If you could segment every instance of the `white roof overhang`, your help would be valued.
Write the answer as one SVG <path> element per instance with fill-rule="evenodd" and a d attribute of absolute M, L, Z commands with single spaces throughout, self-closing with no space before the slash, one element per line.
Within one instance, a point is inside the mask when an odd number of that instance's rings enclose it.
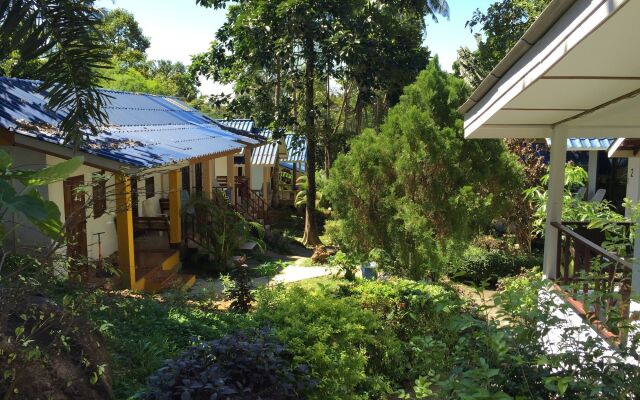
<path fill-rule="evenodd" d="M 551 137 L 554 127 L 564 126 L 569 137 L 640 137 L 640 66 L 640 52 L 636 50 L 636 44 L 640 42 L 640 30 L 637 26 L 640 15 L 640 1 L 622 0 L 554 0 L 513 49 L 492 72 L 459 110 L 465 117 L 465 138 L 538 138 Z"/>
<path fill-rule="evenodd" d="M 608 148 L 608 156 L 611 158 L 619 158 L 640 157 L 640 138 L 619 138 Z"/>

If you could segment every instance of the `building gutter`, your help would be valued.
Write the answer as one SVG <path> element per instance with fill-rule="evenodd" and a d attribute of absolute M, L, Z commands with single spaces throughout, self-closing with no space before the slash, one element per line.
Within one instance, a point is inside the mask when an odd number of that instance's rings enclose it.
<path fill-rule="evenodd" d="M 496 66 L 474 91 L 469 98 L 458 110 L 461 114 L 465 114 L 475 106 L 516 63 L 520 58 L 526 54 L 528 50 L 536 44 L 576 1 L 577 0 L 552 0 L 549 4 L 532 25 L 527 30 L 519 41 L 515 45 Z"/>

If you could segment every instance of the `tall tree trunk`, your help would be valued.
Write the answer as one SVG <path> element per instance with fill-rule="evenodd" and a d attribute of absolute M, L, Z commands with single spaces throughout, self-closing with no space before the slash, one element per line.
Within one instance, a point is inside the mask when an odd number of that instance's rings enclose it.
<path fill-rule="evenodd" d="M 305 222 L 303 242 L 306 246 L 315 246 L 321 243 L 318 232 L 316 220 L 316 182 L 315 178 L 317 138 L 315 129 L 314 100 L 315 61 L 316 57 L 313 40 L 306 39 L 304 47 L 305 61 L 305 99 L 304 104 L 307 147 L 306 164 L 307 188 Z"/>
<path fill-rule="evenodd" d="M 337 119 L 335 126 L 331 131 L 329 137 L 333 139 L 336 135 L 341 124 L 341 119 L 344 111 L 345 124 L 343 127 L 343 134 L 346 129 L 347 109 L 347 105 L 349 97 L 351 90 L 351 84 L 343 89 L 343 98 L 341 106 L 338 114 Z M 327 169 L 326 175 L 329 179 L 329 170 L 332 165 L 332 159 L 331 154 L 328 149 L 325 155 L 325 165 Z"/>
<path fill-rule="evenodd" d="M 355 130 L 357 135 L 361 134 L 363 124 L 364 112 L 366 112 L 365 107 L 367 103 L 369 95 L 369 88 L 363 85 L 358 83 L 358 93 L 356 101 L 355 110 Z"/>
<path fill-rule="evenodd" d="M 349 117 L 350 109 L 350 90 L 345 92 L 344 105 L 344 116 L 343 131 L 343 135 L 345 138 L 348 130 Z M 351 85 L 348 87 L 351 88 Z"/>
<path fill-rule="evenodd" d="M 281 105 L 282 89 L 280 61 L 278 63 L 278 67 L 276 77 L 275 97 L 276 115 L 276 129 L 279 130 L 282 128 L 282 114 L 280 109 Z M 271 181 L 272 185 L 272 189 L 271 206 L 275 208 L 279 207 L 279 202 L 280 172 L 279 163 L 280 161 L 278 155 L 276 155 L 276 158 Z M 277 146 L 276 151 L 278 153 L 279 148 Z M 285 141 L 282 137 L 280 140 Z"/>
<path fill-rule="evenodd" d="M 331 165 L 331 141 L 332 139 L 330 123 L 330 108 L 331 104 L 330 93 L 330 84 L 329 67 L 327 67 L 326 86 L 326 108 L 324 130 L 325 134 L 324 147 L 324 164 L 325 176 L 329 179 L 329 172 Z"/>

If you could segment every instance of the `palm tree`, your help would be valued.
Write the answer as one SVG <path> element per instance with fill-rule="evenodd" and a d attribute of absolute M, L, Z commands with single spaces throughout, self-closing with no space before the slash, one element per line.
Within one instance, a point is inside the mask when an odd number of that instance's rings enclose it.
<path fill-rule="evenodd" d="M 65 142 L 78 146 L 87 134 L 97 134 L 100 126 L 106 124 L 107 116 L 103 108 L 108 97 L 96 89 L 102 77 L 101 70 L 109 67 L 110 54 L 102 36 L 97 28 L 102 18 L 100 11 L 94 7 L 94 0 L 0 0 L 0 63 L 25 63 L 35 60 L 39 61 L 35 74 L 42 82 L 39 89 L 48 98 L 48 106 L 55 110 L 65 110 L 66 115 L 58 126 L 65 135 Z"/>

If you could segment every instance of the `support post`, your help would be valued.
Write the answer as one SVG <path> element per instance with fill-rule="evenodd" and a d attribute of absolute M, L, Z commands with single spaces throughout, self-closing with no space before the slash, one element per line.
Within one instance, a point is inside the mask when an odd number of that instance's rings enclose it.
<path fill-rule="evenodd" d="M 245 172 L 245 176 L 247 180 L 247 188 L 250 192 L 251 190 L 251 169 L 252 165 L 251 161 L 252 151 L 253 150 L 251 146 L 247 146 L 245 149 L 244 166 Z"/>
<path fill-rule="evenodd" d="M 626 196 L 634 206 L 640 201 L 640 157 L 629 157 L 628 160 L 627 183 Z M 639 238 L 640 232 L 635 232 L 634 247 L 632 278 L 631 291 L 632 295 L 636 295 L 640 294 L 640 236 Z M 624 215 L 628 218 L 634 217 L 631 209 L 627 208 Z"/>
<path fill-rule="evenodd" d="M 628 157 L 627 179 L 626 194 L 625 198 L 629 198 L 635 205 L 640 199 L 640 157 Z M 631 217 L 631 210 L 626 208 L 625 213 L 625 217 Z"/>
<path fill-rule="evenodd" d="M 269 187 L 271 180 L 270 171 L 271 167 L 267 166 L 263 167 L 263 182 L 262 186 L 263 192 L 264 206 L 264 210 L 267 211 L 269 207 L 270 202 L 269 195 Z"/>
<path fill-rule="evenodd" d="M 135 259 L 132 206 L 131 185 L 129 177 L 122 173 L 117 173 L 115 178 L 116 182 L 115 186 L 116 208 L 116 223 L 118 246 L 118 260 L 123 282 L 129 289 L 136 289 Z"/>
<path fill-rule="evenodd" d="M 547 206 L 546 207 L 547 211 L 545 229 L 544 259 L 543 265 L 544 273 L 547 278 L 556 279 L 557 263 L 557 243 L 559 231 L 550 224 L 554 222 L 562 223 L 562 213 L 565 169 L 566 159 L 567 140 L 566 127 L 554 127 L 552 135 L 550 157 Z"/>
<path fill-rule="evenodd" d="M 588 184 L 587 199 L 591 199 L 594 196 L 597 189 L 596 185 L 597 177 L 598 155 L 598 151 L 589 151 L 588 154 L 589 159 L 588 160 Z"/>
<path fill-rule="evenodd" d="M 230 191 L 230 200 L 232 205 L 236 205 L 235 177 L 235 173 L 234 156 L 232 155 L 228 155 L 226 161 L 227 159 L 227 186 Z"/>
<path fill-rule="evenodd" d="M 180 200 L 181 185 L 180 184 L 181 173 L 179 169 L 174 169 L 169 172 L 169 211 L 170 233 L 170 244 L 173 246 L 180 245 L 182 238 L 180 208 L 181 207 Z"/>
<path fill-rule="evenodd" d="M 297 171 L 297 162 L 293 162 L 292 165 L 292 178 L 291 187 L 292 191 L 295 191 L 296 189 Z"/>
<path fill-rule="evenodd" d="M 211 159 L 207 159 L 202 161 L 201 165 L 202 171 L 202 176 L 203 194 L 205 198 L 210 199 L 212 198 L 213 183 L 212 174 L 212 164 L 215 161 Z"/>

